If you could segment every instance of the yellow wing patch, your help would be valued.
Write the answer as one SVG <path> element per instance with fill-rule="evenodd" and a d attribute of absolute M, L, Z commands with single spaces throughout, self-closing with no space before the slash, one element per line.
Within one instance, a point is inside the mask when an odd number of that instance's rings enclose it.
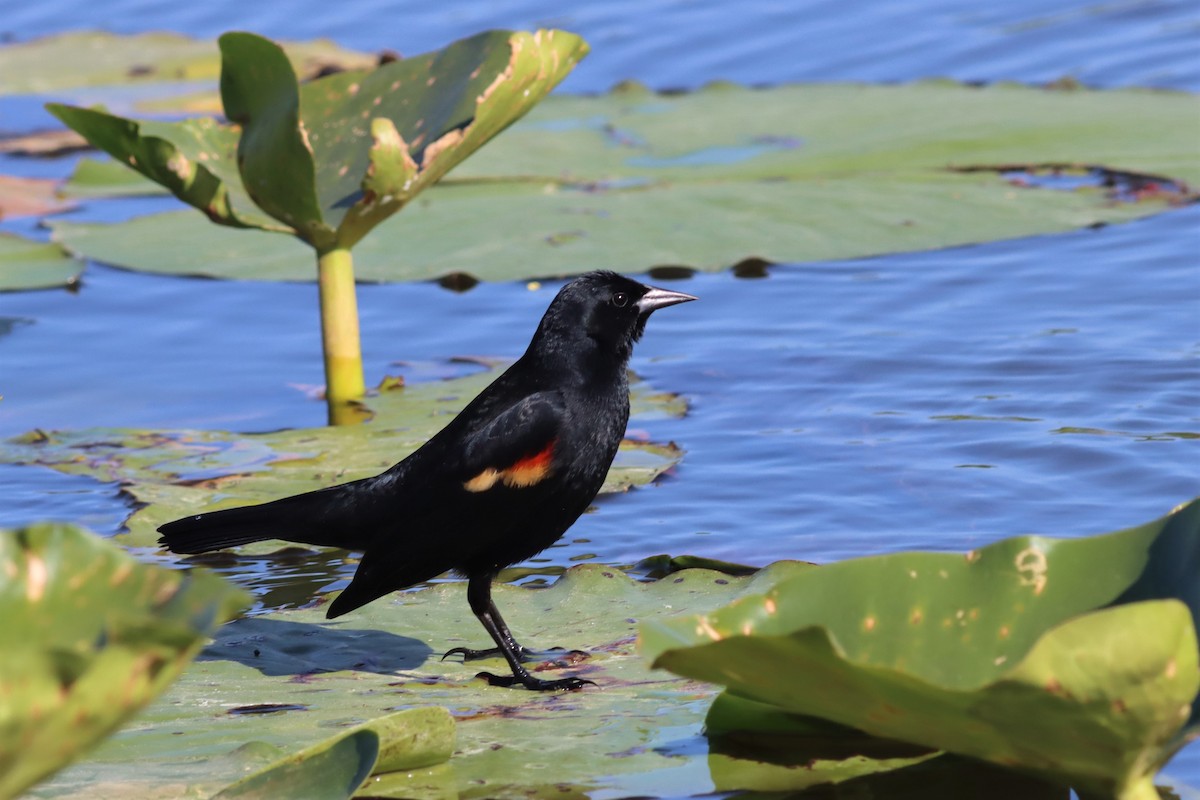
<path fill-rule="evenodd" d="M 551 440 L 547 446 L 537 453 L 520 459 L 508 468 L 503 469 L 487 468 L 463 484 L 467 491 L 475 493 L 487 491 L 500 482 L 511 488 L 523 488 L 534 485 L 549 476 L 555 441 Z"/>

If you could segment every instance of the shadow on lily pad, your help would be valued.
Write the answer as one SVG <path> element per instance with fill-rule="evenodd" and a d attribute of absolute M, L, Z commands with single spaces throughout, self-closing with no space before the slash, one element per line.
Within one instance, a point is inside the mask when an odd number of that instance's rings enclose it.
<path fill-rule="evenodd" d="M 286 621 L 259 616 L 240 619 L 222 628 L 213 643 L 198 656 L 197 661 L 228 660 L 253 668 L 265 676 L 301 676 L 347 670 L 383 675 L 416 669 L 426 662 L 433 653 L 431 646 L 420 640 L 379 630 Z"/>

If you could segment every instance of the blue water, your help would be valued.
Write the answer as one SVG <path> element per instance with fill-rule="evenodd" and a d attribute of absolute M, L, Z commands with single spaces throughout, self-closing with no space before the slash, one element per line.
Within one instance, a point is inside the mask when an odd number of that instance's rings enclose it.
<path fill-rule="evenodd" d="M 675 473 L 650 488 L 605 500 L 535 565 L 548 576 L 578 559 L 628 565 L 654 552 L 693 553 L 755 564 L 786 557 L 822 561 L 911 547 L 958 551 L 1021 532 L 1077 536 L 1144 522 L 1200 492 L 1200 210 L 1195 205 L 1132 224 L 932 252 L 831 263 L 778 265 L 757 279 L 726 272 L 667 283 L 703 300 L 655 315 L 632 366 L 657 388 L 685 395 L 692 409 L 686 419 L 645 422 L 650 438 L 677 441 L 688 453 Z M 1200 6 L 1187 2 L 865 2 L 613 2 L 601 4 L 522 2 L 459 5 L 366 3 L 188 4 L 56 1 L 4 6 L 0 33 L 21 40 L 70 28 L 173 29 L 208 37 L 235 26 L 289 39 L 326 35 L 350 47 L 418 53 L 485 27 L 562 26 L 585 35 L 594 52 L 564 84 L 565 91 L 599 91 L 626 77 L 660 88 L 693 87 L 721 77 L 751 84 L 834 80 L 901 81 L 939 75 L 968 80 L 1042 82 L 1069 76 L 1100 87 L 1138 85 L 1200 91 Z M 120 425 L 147 428 L 204 427 L 251 431 L 322 424 L 325 410 L 301 389 L 322 382 L 314 286 L 165 279 L 89 264 L 81 290 L 0 294 L 0 438 L 31 429 Z M 484 284 L 458 295 L 430 283 L 359 288 L 368 381 L 399 372 L 417 381 L 448 374 L 455 355 L 518 356 L 557 285 Z M 116 488 L 40 469 L 0 467 L 0 526 L 50 516 L 115 533 L 128 511 Z M 221 567 L 257 590 L 264 606 L 289 605 L 342 582 L 353 567 L 322 556 L 276 564 L 260 559 Z M 37 99 L 3 101 L 0 130 L 46 125 Z M 63 175 L 70 164 L 0 158 L 0 174 Z M 143 213 L 164 201 L 138 200 L 80 211 L 77 220 Z M 1200 752 L 1191 747 L 1173 762 L 1171 772 L 1200 786 Z M 0 228 L 30 233 L 34 223 L 15 219 Z"/>

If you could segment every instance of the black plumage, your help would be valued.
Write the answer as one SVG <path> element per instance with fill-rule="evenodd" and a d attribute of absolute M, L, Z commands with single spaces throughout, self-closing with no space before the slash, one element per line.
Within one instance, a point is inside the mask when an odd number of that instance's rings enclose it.
<path fill-rule="evenodd" d="M 409 456 L 380 475 L 262 504 L 189 516 L 161 526 L 161 543 L 176 553 L 198 553 L 269 539 L 364 551 L 352 583 L 328 606 L 327 617 L 338 617 L 384 595 L 453 570 L 467 577 L 470 606 L 508 661 L 512 677 L 484 674 L 494 685 L 522 685 L 531 689 L 574 689 L 588 682 L 577 678 L 547 681 L 534 678 L 520 662 L 531 653 L 514 640 L 491 599 L 491 582 L 501 569 L 534 556 L 557 540 L 587 508 L 600 489 L 626 429 L 629 413 L 627 366 L 634 345 L 654 309 L 695 299 L 690 295 L 649 287 L 612 272 L 589 272 L 563 287 L 547 309 L 524 355 L 475 398 L 447 426 Z M 468 658 L 495 652 L 454 649 Z"/>

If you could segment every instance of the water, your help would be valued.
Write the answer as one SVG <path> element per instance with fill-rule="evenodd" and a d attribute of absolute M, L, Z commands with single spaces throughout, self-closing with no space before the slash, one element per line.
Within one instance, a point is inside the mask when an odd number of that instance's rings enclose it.
<path fill-rule="evenodd" d="M 791 557 L 820 561 L 908 548 L 963 550 L 1018 533 L 1085 535 L 1144 522 L 1200 492 L 1200 210 L 1195 205 L 1132 224 L 932 252 L 833 263 L 778 265 L 756 280 L 724 272 L 665 284 L 700 296 L 702 301 L 656 314 L 632 364 L 653 386 L 685 395 L 692 407 L 686 419 L 645 422 L 649 437 L 681 443 L 688 455 L 675 473 L 647 489 L 603 501 L 533 567 L 543 578 L 580 559 L 627 565 L 655 552 L 691 553 L 751 563 Z M 938 74 L 969 80 L 1049 81 L 1068 75 L 1099 86 L 1145 85 L 1200 90 L 1200 7 L 1182 2 L 859 3 L 772 3 L 662 2 L 561 5 L 511 1 L 462 7 L 374 4 L 160 4 L 123 0 L 104 5 L 58 0 L 3 9 L 0 32 L 22 39 L 69 28 L 174 29 L 208 37 L 235 26 L 289 39 L 326 35 L 350 47 L 420 52 L 484 27 L 561 26 L 583 33 L 594 51 L 563 88 L 597 92 L 630 76 L 656 87 L 691 87 L 719 77 L 755 84 L 802 80 L 904 81 Z M 325 410 L 304 391 L 322 381 L 314 286 L 168 279 L 89 265 L 81 290 L 0 294 L 0 437 L 31 429 L 121 425 L 147 428 L 202 427 L 255 431 L 322 424 Z M 430 284 L 360 287 L 367 380 L 399 372 L 417 381 L 446 374 L 455 355 L 518 356 L 557 285 L 484 284 L 459 295 Z M 52 515 L 115 533 L 128 509 L 115 488 L 38 469 L 4 467 L 0 526 Z M 354 565 L 296 553 L 284 561 L 226 560 L 217 566 L 255 588 L 264 607 L 288 606 L 343 583 Z M 42 125 L 37 103 L 5 103 L 0 129 Z M 0 158 L 0 173 L 62 175 L 70 165 Z M 1171 772 L 1200 785 L 1200 752 L 1191 747 L 1173 762 Z M 161 202 L 138 200 L 102 213 L 141 213 Z M 29 221 L 10 221 L 0 229 L 30 231 Z"/>

